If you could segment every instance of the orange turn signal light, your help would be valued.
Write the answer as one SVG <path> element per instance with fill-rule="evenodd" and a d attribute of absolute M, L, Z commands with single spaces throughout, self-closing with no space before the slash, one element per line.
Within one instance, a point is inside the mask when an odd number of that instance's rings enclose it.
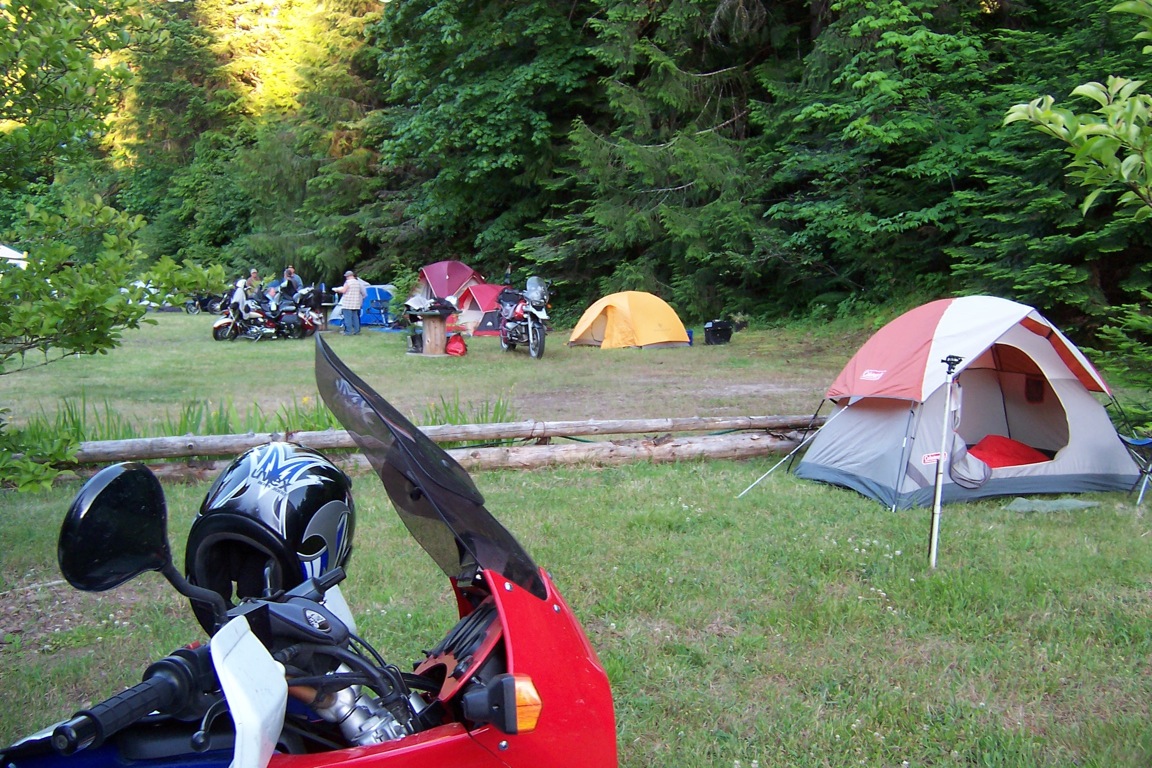
<path fill-rule="evenodd" d="M 536 728 L 542 708 L 542 702 L 530 676 L 521 674 L 514 674 L 516 722 L 516 733 L 528 733 Z"/>
<path fill-rule="evenodd" d="M 541 698 L 530 676 L 523 674 L 502 673 L 483 683 L 478 683 L 464 692 L 461 701 L 465 717 L 477 723 L 489 723 L 506 734 L 528 733 L 536 729 L 542 708 Z"/>

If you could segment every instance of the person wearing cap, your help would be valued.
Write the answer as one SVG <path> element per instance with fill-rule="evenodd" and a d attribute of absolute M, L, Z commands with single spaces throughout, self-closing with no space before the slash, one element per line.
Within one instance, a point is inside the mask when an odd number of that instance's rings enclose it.
<path fill-rule="evenodd" d="M 343 335 L 358 335 L 360 331 L 360 311 L 366 295 L 363 285 L 356 277 L 352 269 L 344 273 L 345 281 L 343 286 L 334 288 L 335 292 L 341 294 L 340 304 L 343 323 Z"/>
<path fill-rule="evenodd" d="M 281 292 L 286 297 L 291 297 L 304 287 L 301 278 L 295 272 L 294 266 L 288 265 L 283 274 L 283 281 L 281 285 Z"/>
<path fill-rule="evenodd" d="M 258 270 L 254 268 L 250 270 L 250 274 L 246 282 L 249 295 L 253 295 L 259 292 L 259 290 L 261 283 L 259 276 Z"/>

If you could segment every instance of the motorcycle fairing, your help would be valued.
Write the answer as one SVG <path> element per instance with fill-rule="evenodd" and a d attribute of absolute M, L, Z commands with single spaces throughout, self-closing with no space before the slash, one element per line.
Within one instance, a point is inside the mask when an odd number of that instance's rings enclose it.
<path fill-rule="evenodd" d="M 397 740 L 367 747 L 307 755 L 274 755 L 268 768 L 428 768 L 435 765 L 456 768 L 509 768 L 613 768 L 618 765 L 613 702 L 607 675 L 574 614 L 542 570 L 539 575 L 546 594 L 544 600 L 491 571 L 483 574 L 498 616 L 476 654 L 481 658 L 489 652 L 488 642 L 499 635 L 509 671 L 530 676 L 543 701 L 540 718 L 535 731 L 510 736 L 487 724 L 468 731 L 461 723 L 453 722 Z M 480 668 L 479 660 L 469 671 Z M 463 674 L 462 683 L 471 677 Z"/>
<path fill-rule="evenodd" d="M 435 765 L 456 768 L 509 768 L 509 764 L 480 746 L 462 723 L 453 722 L 393 741 L 371 746 L 302 755 L 277 754 L 272 757 L 268 768 L 430 768 Z"/>
<path fill-rule="evenodd" d="M 491 594 L 499 612 L 509 672 L 529 675 L 540 695 L 542 706 L 536 730 L 510 738 L 494 728 L 484 727 L 473 732 L 476 741 L 516 766 L 546 766 L 550 768 L 601 768 L 618 765 L 613 699 L 607 675 L 578 620 L 543 570 L 539 576 L 547 591 L 544 601 L 517 586 L 500 583 L 498 574 L 486 573 L 485 577 L 492 586 Z"/>
<path fill-rule="evenodd" d="M 315 369 L 318 389 L 322 399 L 355 441 L 380 478 L 401 519 L 416 540 L 450 578 L 467 582 L 482 570 L 491 570 L 543 600 L 547 593 L 536 564 L 518 542 L 483 506 L 484 499 L 465 469 L 346 366 L 321 336 L 317 336 Z"/>
<path fill-rule="evenodd" d="M 288 689 L 282 666 L 276 662 L 250 629 L 247 619 L 241 616 L 232 620 L 213 636 L 209 649 L 236 729 L 234 753 L 230 768 L 265 768 L 274 752 L 283 725 L 288 696 Z"/>

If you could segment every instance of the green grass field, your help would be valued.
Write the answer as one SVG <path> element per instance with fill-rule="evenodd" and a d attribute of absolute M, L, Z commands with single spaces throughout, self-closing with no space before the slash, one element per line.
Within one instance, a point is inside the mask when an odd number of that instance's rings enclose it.
<path fill-rule="evenodd" d="M 944 508 L 938 569 L 927 568 L 928 510 L 893 513 L 849 491 L 802 482 L 779 470 L 740 500 L 736 496 L 777 461 L 763 460 L 477 473 L 488 507 L 550 572 L 585 627 L 613 682 L 622 766 L 1035 766 L 1152 766 L 1152 523 L 1131 495 L 1081 496 L 1099 505 L 1078 512 L 1014 513 L 1003 499 Z M 618 354 L 564 348 L 557 332 L 541 362 L 499 353 L 494 339 L 473 339 L 466 359 L 426 360 L 404 355 L 402 339 L 376 334 L 332 341 L 338 353 L 405 413 L 418 416 L 432 399 L 457 395 L 476 402 L 502 395 L 523 419 L 801 413 L 814 411 L 824 385 L 850 355 L 860 337 L 781 329 L 738 333 L 730 346 Z M 0 677 L 7 705 L 0 712 L 0 742 L 41 727 L 138 680 L 146 663 L 203 634 L 182 601 L 153 573 L 105 595 L 79 594 L 60 584 L 55 562 L 56 526 L 79 485 L 70 481 L 45 492 L 0 495 Z M 79 395 L 158 425 L 184 401 L 205 397 L 261 402 L 269 410 L 313 394 L 310 343 L 217 344 L 206 340 L 207 318 L 165 317 L 107 357 L 74 360 L 0 380 L 0 403 L 17 411 Z M 355 477 L 359 529 L 346 590 L 364 635 L 390 660 L 405 668 L 450 627 L 455 615 L 447 581 L 405 532 L 371 473 Z M 179 563 L 188 526 L 206 485 L 169 485 L 170 537 Z M 249 380 L 272 365 L 279 374 L 260 385 Z"/>

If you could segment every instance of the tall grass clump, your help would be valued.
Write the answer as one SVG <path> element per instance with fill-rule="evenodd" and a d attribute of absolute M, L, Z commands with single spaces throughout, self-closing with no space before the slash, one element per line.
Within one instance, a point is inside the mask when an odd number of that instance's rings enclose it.
<path fill-rule="evenodd" d="M 322 431 L 330 429 L 344 429 L 339 421 L 319 398 L 306 396 L 298 403 L 294 398 L 292 403 L 283 405 L 277 410 L 276 415 L 277 422 L 282 432 L 314 431 Z"/>
<path fill-rule="evenodd" d="M 214 407 L 209 401 L 201 400 L 186 401 L 178 410 L 174 419 L 167 411 L 161 422 L 163 431 L 169 436 L 192 434 L 233 434 L 242 420 L 231 400 L 217 403 Z"/>
<path fill-rule="evenodd" d="M 441 394 L 438 401 L 426 406 L 423 416 L 422 426 L 439 425 L 491 424 L 512 422 L 516 420 L 514 409 L 501 395 L 493 401 L 486 400 L 471 404 L 471 410 L 460 401 L 459 392 L 455 392 L 451 399 Z M 462 441 L 441 443 L 441 447 L 448 448 L 482 445 L 491 445 L 510 444 L 512 440 L 498 441 Z"/>
<path fill-rule="evenodd" d="M 127 417 L 115 409 L 106 400 L 102 405 L 90 404 L 83 393 L 77 398 L 65 398 L 58 403 L 54 414 L 50 415 L 42 408 L 39 413 L 32 416 L 23 431 L 26 438 L 36 442 L 43 440 L 65 438 L 78 442 L 89 440 L 112 440 L 132 438 L 139 435 L 138 427 Z"/>
<path fill-rule="evenodd" d="M 152 421 L 131 418 L 117 411 L 107 400 L 101 405 L 92 404 L 82 395 L 78 398 L 65 398 L 58 403 L 54 415 L 43 411 L 30 417 L 22 432 L 26 438 L 38 442 L 63 439 L 75 442 L 122 440 L 143 437 L 163 437 L 193 434 L 204 435 L 225 435 L 252 432 L 285 432 L 318 431 L 342 428 L 338 421 L 320 400 L 307 396 L 282 405 L 271 415 L 254 403 L 242 414 L 231 399 L 215 402 L 204 400 L 189 400 L 179 406 L 174 413 L 166 411 L 160 420 Z"/>

